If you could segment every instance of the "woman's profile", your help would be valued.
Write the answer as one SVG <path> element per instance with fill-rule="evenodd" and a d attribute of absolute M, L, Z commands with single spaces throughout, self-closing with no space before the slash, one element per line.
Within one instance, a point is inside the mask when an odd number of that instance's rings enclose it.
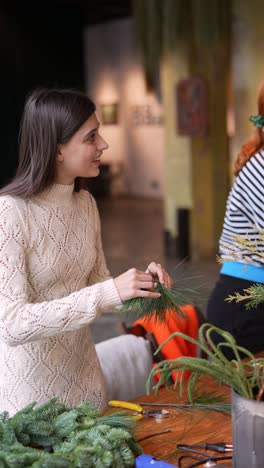
<path fill-rule="evenodd" d="M 100 169 L 100 158 L 108 146 L 101 136 L 93 102 L 80 91 L 60 89 L 37 89 L 30 94 L 26 101 L 20 129 L 18 170 L 13 180 L 0 193 L 0 411 L 7 410 L 11 414 L 34 401 L 41 403 L 55 396 L 71 407 L 85 400 L 101 409 L 106 403 L 104 380 L 88 324 L 104 311 L 110 311 L 127 299 L 134 297 L 159 297 L 154 288 L 153 274 L 158 275 L 160 281 L 170 287 L 171 279 L 161 265 L 151 262 L 146 272 L 133 268 L 113 279 L 107 268 L 101 242 L 100 221 L 95 200 L 89 192 L 83 189 L 86 178 L 98 176 Z"/>

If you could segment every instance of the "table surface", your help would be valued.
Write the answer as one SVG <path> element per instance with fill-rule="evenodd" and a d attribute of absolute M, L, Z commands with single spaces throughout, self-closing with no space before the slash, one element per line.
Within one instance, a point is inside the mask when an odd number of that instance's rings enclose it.
<path fill-rule="evenodd" d="M 183 443 L 192 444 L 224 442 L 227 443 L 232 443 L 232 437 L 231 416 L 217 411 L 212 411 L 193 409 L 179 410 L 175 408 L 167 407 L 163 408 L 169 410 L 170 414 L 168 418 L 158 420 L 150 417 L 145 417 L 139 421 L 135 431 L 140 444 L 143 449 L 145 454 L 148 454 L 173 465 L 177 465 L 178 457 L 184 453 L 176 448 L 176 444 Z M 182 398 L 178 397 L 173 389 L 167 390 L 162 388 L 156 396 L 153 392 L 148 396 L 144 396 L 135 400 L 136 402 L 153 403 L 178 403 L 187 401 L 186 396 Z M 204 379 L 200 387 L 205 391 L 214 391 L 224 396 L 226 401 L 230 401 L 230 389 L 220 385 L 209 379 Z M 140 441 L 140 439 L 156 432 L 162 431 L 170 428 L 170 432 L 161 435 L 157 435 L 150 438 Z M 157 409 L 157 406 L 147 406 L 143 409 Z M 225 466 L 232 466 L 232 462 L 225 461 Z M 222 455 L 214 453 L 214 457 Z M 225 454 L 230 456 L 230 453 Z"/>
<path fill-rule="evenodd" d="M 150 417 L 145 417 L 138 422 L 135 432 L 141 446 L 145 454 L 149 454 L 159 460 L 163 460 L 173 465 L 177 465 L 179 456 L 187 453 L 176 448 L 176 444 L 197 444 L 222 442 L 227 443 L 232 443 L 232 424 L 231 415 L 216 411 L 192 409 L 181 410 L 174 408 L 164 406 L 170 413 L 168 418 L 158 420 Z M 168 404 L 186 403 L 188 399 L 185 391 L 182 398 L 178 396 L 180 393 L 172 388 L 168 389 L 159 389 L 158 396 L 153 392 L 149 395 L 145 395 L 134 400 L 139 403 L 163 403 Z M 231 391 L 229 387 L 217 383 L 213 380 L 208 378 L 203 378 L 199 385 L 201 391 L 210 392 L 214 392 L 218 395 L 222 395 L 227 403 L 231 398 Z M 170 432 L 160 435 L 153 436 L 141 441 L 140 439 L 155 433 L 156 433 L 170 428 Z M 232 461 L 227 460 L 222 462 L 225 467 L 232 467 Z M 218 454 L 210 451 L 206 452 L 214 456 L 230 455 L 230 452 L 225 454 Z M 146 409 L 155 409 L 160 408 L 163 406 L 147 406 L 141 405 Z M 264 351 L 255 354 L 255 358 L 264 358 Z"/>

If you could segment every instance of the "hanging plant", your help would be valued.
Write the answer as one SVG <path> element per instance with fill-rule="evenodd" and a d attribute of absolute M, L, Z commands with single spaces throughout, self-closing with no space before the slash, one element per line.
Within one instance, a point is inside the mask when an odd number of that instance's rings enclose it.
<path fill-rule="evenodd" d="M 140 51 L 142 56 L 145 74 L 146 84 L 147 88 L 151 90 L 155 88 L 155 82 L 159 67 L 159 60 L 161 56 L 162 40 L 162 2 L 159 0 L 133 0 L 132 7 L 133 5 L 133 15 L 134 25 L 136 44 Z"/>
<path fill-rule="evenodd" d="M 201 49 L 203 59 L 208 59 L 209 64 L 212 60 L 212 50 L 215 57 L 216 49 L 218 55 L 228 58 L 229 54 L 230 40 L 232 2 L 229 0 L 205 0 L 202 2 L 195 0 L 133 0 L 132 4 L 133 8 L 133 17 L 136 43 L 141 53 L 145 72 L 146 84 L 149 90 L 155 89 L 155 83 L 160 63 L 164 54 L 182 51 L 183 54 L 192 56 L 191 63 L 193 59 L 193 53 L 197 53 Z"/>

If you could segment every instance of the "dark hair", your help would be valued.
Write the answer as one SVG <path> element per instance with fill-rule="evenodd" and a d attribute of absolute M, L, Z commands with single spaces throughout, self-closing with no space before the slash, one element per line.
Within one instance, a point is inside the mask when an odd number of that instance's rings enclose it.
<path fill-rule="evenodd" d="M 52 89 L 40 88 L 35 90 L 27 97 L 20 126 L 19 139 L 19 162 L 16 174 L 13 180 L 6 186 L 0 190 L 0 194 L 7 194 L 26 197 L 38 194 L 51 185 L 55 179 L 57 149 L 59 144 L 64 144 L 68 142 L 74 134 L 95 111 L 95 104 L 83 93 L 76 90 L 66 89 Z M 83 186 L 86 179 L 77 178 L 75 181 L 75 190 L 78 191 Z"/>
<path fill-rule="evenodd" d="M 238 175 L 239 172 L 246 163 L 259 149 L 263 147 L 264 143 L 263 132 L 261 128 L 255 127 L 252 131 L 251 135 L 247 142 L 243 144 L 238 154 L 235 162 L 234 171 L 235 175 Z M 259 88 L 257 102 L 257 108 L 258 114 L 264 116 L 264 81 L 262 81 Z"/>

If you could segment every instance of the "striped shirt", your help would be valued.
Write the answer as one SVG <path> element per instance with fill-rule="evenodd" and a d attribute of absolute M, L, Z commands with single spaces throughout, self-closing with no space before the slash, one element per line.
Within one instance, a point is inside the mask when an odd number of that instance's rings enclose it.
<path fill-rule="evenodd" d="M 223 229 L 220 239 L 220 253 L 223 260 L 227 260 L 232 259 L 238 262 L 255 265 L 264 266 L 264 149 L 255 153 L 240 171 L 235 181 L 228 197 Z M 234 237 L 238 235 L 244 244 L 242 246 Z M 254 244 L 253 249 L 246 244 L 248 239 Z"/>

